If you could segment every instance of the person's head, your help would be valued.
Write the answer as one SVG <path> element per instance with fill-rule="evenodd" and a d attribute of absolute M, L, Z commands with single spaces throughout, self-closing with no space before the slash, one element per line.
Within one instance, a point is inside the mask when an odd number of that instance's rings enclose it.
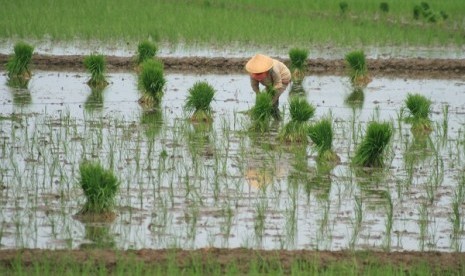
<path fill-rule="evenodd" d="M 267 75 L 269 70 L 273 67 L 273 60 L 269 57 L 265 55 L 259 54 L 257 54 L 251 58 L 246 64 L 245 68 L 254 79 L 259 80 L 259 81 L 264 79 Z"/>

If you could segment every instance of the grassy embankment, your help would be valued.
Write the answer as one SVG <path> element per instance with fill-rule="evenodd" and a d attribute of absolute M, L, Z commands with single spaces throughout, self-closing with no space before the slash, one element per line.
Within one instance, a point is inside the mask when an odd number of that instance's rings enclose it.
<path fill-rule="evenodd" d="M 342 252 L 336 255 L 328 255 L 328 252 L 306 252 L 300 251 L 293 253 L 274 251 L 259 251 L 253 252 L 246 249 L 238 249 L 227 252 L 214 249 L 210 250 L 180 251 L 174 250 L 157 251 L 109 252 L 100 250 L 76 253 L 64 251 L 53 252 L 49 251 L 40 254 L 36 251 L 28 251 L 14 258 L 1 258 L 3 264 L 0 268 L 0 272 L 4 275 L 139 275 L 388 275 L 463 275 L 463 268 L 460 264 L 460 255 L 441 255 L 433 254 L 413 255 L 409 253 L 402 253 L 391 260 L 386 253 L 375 254 L 368 252 Z"/>
<path fill-rule="evenodd" d="M 343 13 L 339 5 L 341 1 L 337 0 L 321 1 L 304 1 L 260 0 L 252 1 L 206 0 L 156 1 L 143 0 L 137 1 L 94 1 L 84 0 L 77 3 L 69 1 L 50 1 L 19 0 L 21 1 L 6 1 L 0 10 L 0 39 L 24 40 L 45 39 L 67 42 L 78 40 L 89 40 L 107 42 L 124 42 L 134 44 L 143 39 L 152 38 L 157 41 L 175 44 L 182 42 L 188 45 L 230 45 L 235 42 L 240 46 L 250 46 L 271 45 L 281 48 L 319 46 L 343 46 L 347 47 L 376 46 L 428 46 L 463 45 L 465 41 L 463 26 L 465 1 L 457 0 L 434 1 L 429 3 L 432 11 L 438 13 L 442 11 L 449 17 L 445 20 L 440 19 L 434 24 L 422 18 L 413 20 L 413 8 L 421 1 L 403 0 L 371 1 L 359 0 L 345 1 L 348 5 L 347 11 Z M 387 2 L 390 10 L 384 14 L 380 8 L 380 2 Z"/>

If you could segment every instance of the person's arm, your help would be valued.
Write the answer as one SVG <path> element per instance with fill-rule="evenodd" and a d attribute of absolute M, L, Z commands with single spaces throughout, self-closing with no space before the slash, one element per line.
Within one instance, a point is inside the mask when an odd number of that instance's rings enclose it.
<path fill-rule="evenodd" d="M 280 95 L 284 92 L 283 87 L 281 76 L 281 74 L 273 69 L 271 71 L 273 83 L 273 88 L 274 88 L 276 93 L 273 98 L 273 103 L 276 103 L 279 99 Z"/>
<path fill-rule="evenodd" d="M 259 82 L 251 77 L 250 79 L 251 83 L 251 86 L 254 92 L 257 94 L 260 92 L 259 87 Z"/>

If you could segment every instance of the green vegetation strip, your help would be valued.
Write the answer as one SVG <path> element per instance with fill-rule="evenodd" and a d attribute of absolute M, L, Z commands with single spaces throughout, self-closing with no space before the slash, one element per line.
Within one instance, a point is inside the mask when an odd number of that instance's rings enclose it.
<path fill-rule="evenodd" d="M 431 2 L 428 6 L 428 10 L 420 10 L 424 16 L 419 16 L 417 11 L 420 1 L 406 0 L 397 0 L 383 1 L 389 6 L 380 10 L 380 2 L 360 0 L 345 1 L 335 0 L 320 1 L 244 0 L 183 0 L 175 1 L 167 0 L 153 1 L 149 0 L 131 1 L 118 0 L 110 1 L 98 1 L 82 0 L 77 5 L 74 1 L 34 0 L 21 0 L 17 1 L 4 1 L 0 10 L 0 39 L 49 39 L 53 41 L 64 41 L 85 40 L 127 43 L 137 43 L 143 40 L 150 39 L 172 43 L 231 45 L 231 42 L 246 45 L 270 45 L 278 47 L 307 47 L 311 45 L 329 45 L 351 47 L 358 45 L 389 46 L 401 45 L 412 46 L 426 46 L 463 45 L 465 41 L 462 28 L 465 0 L 447 0 Z M 346 2 L 345 8 L 340 7 L 341 2 Z"/>
<path fill-rule="evenodd" d="M 464 271 L 465 258 L 463 254 L 455 253 L 439 253 L 435 252 L 427 253 L 401 252 L 396 253 L 343 251 L 339 252 L 293 251 L 270 251 L 242 249 L 222 249 L 211 248 L 189 251 L 172 249 L 160 250 L 118 251 L 96 250 L 71 251 L 55 250 L 2 250 L 0 256 L 0 272 L 4 275 L 25 275 L 30 273 L 51 275 L 104 275 L 108 274 L 125 275 L 185 275 L 241 275 L 245 274 L 254 275 L 316 275 L 463 275 Z"/>

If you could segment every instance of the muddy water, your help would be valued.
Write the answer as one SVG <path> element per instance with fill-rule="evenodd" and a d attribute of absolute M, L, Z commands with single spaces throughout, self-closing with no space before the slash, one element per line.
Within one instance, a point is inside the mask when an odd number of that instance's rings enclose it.
<path fill-rule="evenodd" d="M 255 103 L 246 75 L 205 75 L 169 74 L 160 113 L 146 112 L 138 104 L 137 76 L 132 73 L 116 73 L 108 75 L 110 85 L 100 92 L 92 91 L 86 84 L 88 76 L 81 72 L 35 72 L 25 91 L 7 87 L 4 73 L 0 78 L 0 123 L 1 247 L 6 248 L 75 248 L 82 247 L 163 248 L 176 246 L 186 248 L 209 247 L 235 247 L 338 250 L 349 248 L 362 248 L 394 250 L 416 250 L 463 251 L 463 192 L 464 144 L 465 80 L 375 78 L 364 90 L 354 93 L 346 78 L 338 76 L 306 76 L 300 90 L 296 85 L 281 97 L 280 106 L 285 111 L 290 93 L 301 93 L 317 107 L 314 121 L 331 114 L 335 134 L 333 147 L 342 160 L 340 164 L 328 169 L 321 168 L 315 161 L 316 153 L 312 145 L 290 146 L 277 143 L 276 134 L 283 124 L 274 124 L 270 133 L 257 138 L 248 131 L 249 121 L 245 112 Z M 122 182 L 115 206 L 117 217 L 114 222 L 100 223 L 81 222 L 73 217 L 86 201 L 78 184 L 78 164 L 84 159 L 100 160 L 107 167 L 111 167 Z M 361 171 L 348 166 L 368 120 L 393 121 L 395 129 L 392 143 L 387 153 L 385 170 Z M 214 123 L 209 129 L 193 128 L 182 108 L 188 89 L 197 81 L 208 81 L 217 91 L 214 104 Z M 397 120 L 407 93 L 421 93 L 433 101 L 434 132 L 419 139 L 411 134 L 409 125 Z"/>

